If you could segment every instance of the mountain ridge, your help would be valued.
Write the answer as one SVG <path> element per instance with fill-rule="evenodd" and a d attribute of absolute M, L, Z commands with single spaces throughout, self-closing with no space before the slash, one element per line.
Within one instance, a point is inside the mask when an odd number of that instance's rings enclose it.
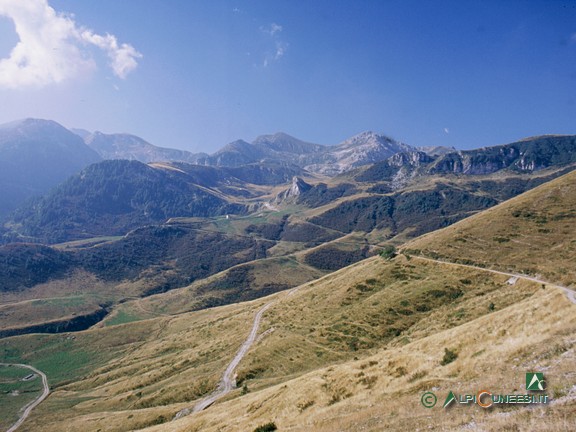
<path fill-rule="evenodd" d="M 82 137 L 87 145 L 93 149 L 104 159 L 120 159 L 137 160 L 144 163 L 168 161 L 178 161 L 195 163 L 199 158 L 206 156 L 202 153 L 192 153 L 185 150 L 180 150 L 154 146 L 154 145 L 135 135 L 124 133 L 107 134 L 98 131 Z"/>
<path fill-rule="evenodd" d="M 26 119 L 0 125 L 0 197 L 0 217 L 7 214 L 28 198 L 47 192 L 49 189 L 90 164 L 101 160 L 100 156 L 86 145 L 81 138 L 59 124 L 50 120 Z"/>

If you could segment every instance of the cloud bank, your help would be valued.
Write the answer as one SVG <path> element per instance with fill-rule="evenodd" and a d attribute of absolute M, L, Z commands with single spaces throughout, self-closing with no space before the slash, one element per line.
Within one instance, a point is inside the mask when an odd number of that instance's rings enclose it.
<path fill-rule="evenodd" d="M 12 50 L 9 57 L 0 60 L 0 88 L 44 87 L 51 84 L 58 83 L 93 72 L 97 67 L 96 63 L 91 54 L 91 48 L 95 47 L 104 51 L 108 57 L 113 73 L 118 77 L 123 79 L 137 67 L 137 59 L 143 56 L 133 47 L 127 43 L 119 44 L 115 36 L 108 34 L 103 36 L 76 24 L 72 16 L 57 12 L 49 5 L 47 0 L 0 0 L 0 15 L 8 17 L 14 22 L 19 41 Z"/>

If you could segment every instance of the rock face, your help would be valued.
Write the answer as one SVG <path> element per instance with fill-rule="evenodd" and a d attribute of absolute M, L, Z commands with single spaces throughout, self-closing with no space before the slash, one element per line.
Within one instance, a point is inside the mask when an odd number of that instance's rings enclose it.
<path fill-rule="evenodd" d="M 105 318 L 109 311 L 106 307 L 101 307 L 101 308 L 91 313 L 74 317 L 67 319 L 50 322 L 43 324 L 34 325 L 12 329 L 0 330 L 0 338 L 4 338 L 19 335 L 34 333 L 62 333 L 75 332 L 85 330 L 91 327 Z"/>
<path fill-rule="evenodd" d="M 331 153 L 338 155 L 341 162 L 348 163 L 348 165 L 353 167 L 359 163 L 363 165 L 367 163 L 373 163 L 388 158 L 394 154 L 414 150 L 411 146 L 396 141 L 388 137 L 371 132 L 365 132 L 351 138 L 336 146 Z"/>
<path fill-rule="evenodd" d="M 417 168 L 434 160 L 429 156 L 425 153 L 420 151 L 410 151 L 408 152 L 398 153 L 388 158 L 386 162 L 391 166 L 400 167 L 408 167 Z"/>
<path fill-rule="evenodd" d="M 313 187 L 302 179 L 294 175 L 290 188 L 280 193 L 276 196 L 275 203 L 295 202 L 301 195 L 311 189 Z"/>
<path fill-rule="evenodd" d="M 423 152 L 430 156 L 440 156 L 445 154 L 452 153 L 457 151 L 456 148 L 452 147 L 440 146 L 419 146 L 421 147 L 416 147 L 416 150 Z"/>
<path fill-rule="evenodd" d="M 349 139 L 338 145 L 326 148 L 324 152 L 318 155 L 313 162 L 305 166 L 308 171 L 328 175 L 336 175 L 353 169 L 362 166 L 382 161 L 391 156 L 400 152 L 413 151 L 411 146 L 398 142 L 388 137 L 371 132 L 364 132 Z"/>
<path fill-rule="evenodd" d="M 576 162 L 576 136 L 541 136 L 527 139 L 514 143 L 498 146 L 466 151 L 461 151 L 440 156 L 429 168 L 429 173 L 451 173 L 473 175 L 486 175 L 504 169 L 509 169 L 522 172 L 530 172 L 540 170 L 552 166 L 561 166 Z"/>
<path fill-rule="evenodd" d="M 397 153 L 383 161 L 374 164 L 359 172 L 354 178 L 359 181 L 388 181 L 392 190 L 400 189 L 408 180 L 418 173 L 421 168 L 427 166 L 435 160 L 424 152 L 414 151 L 407 151 L 409 152 Z"/>

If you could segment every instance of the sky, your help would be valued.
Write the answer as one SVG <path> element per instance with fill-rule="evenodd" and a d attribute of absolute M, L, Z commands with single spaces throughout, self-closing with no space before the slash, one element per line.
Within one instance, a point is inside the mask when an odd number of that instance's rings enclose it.
<path fill-rule="evenodd" d="M 493 0 L 422 1 L 401 0 L 0 0 L 0 124 L 29 117 L 55 120 L 65 126 L 109 133 L 130 132 L 156 145 L 210 153 L 237 139 L 251 141 L 260 135 L 282 131 L 305 141 L 333 145 L 364 131 L 374 131 L 414 146 L 443 145 L 466 149 L 501 144 L 540 134 L 576 134 L 576 0 Z"/>

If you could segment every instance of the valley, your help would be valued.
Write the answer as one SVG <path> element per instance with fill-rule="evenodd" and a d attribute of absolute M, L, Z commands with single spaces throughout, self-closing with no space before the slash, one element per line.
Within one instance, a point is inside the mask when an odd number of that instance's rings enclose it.
<path fill-rule="evenodd" d="M 575 424 L 576 317 L 575 290 L 576 140 L 573 136 L 542 136 L 500 146 L 464 151 L 433 149 L 430 154 L 374 133 L 364 133 L 331 147 L 304 142 L 284 134 L 265 135 L 250 143 L 238 140 L 212 155 L 174 153 L 126 135 L 85 134 L 85 142 L 107 159 L 83 168 L 47 193 L 22 204 L 4 219 L 0 252 L 0 363 L 31 365 L 46 374 L 51 393 L 17 429 L 24 431 L 129 431 L 252 430 L 272 422 L 281 430 L 391 430 L 429 428 L 440 430 L 532 430 L 571 430 Z M 460 394 L 487 388 L 496 392 L 523 392 L 525 372 L 544 371 L 551 403 L 541 407 L 508 406 L 487 410 L 475 405 L 444 410 L 440 403 L 450 390 Z M 19 406 L 6 391 L 0 395 L 0 428 L 7 428 L 17 420 Z M 439 405 L 431 409 L 421 406 L 420 397 L 428 390 L 438 395 Z M 145 155 L 164 155 L 182 160 L 143 160 Z"/>

